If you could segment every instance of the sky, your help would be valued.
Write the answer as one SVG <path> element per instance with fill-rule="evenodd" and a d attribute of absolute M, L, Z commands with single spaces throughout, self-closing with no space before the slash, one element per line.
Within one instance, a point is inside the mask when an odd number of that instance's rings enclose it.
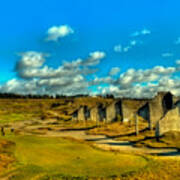
<path fill-rule="evenodd" d="M 0 21 L 1 25 L 0 34 L 0 92 L 16 93 L 21 94 L 49 94 L 53 95 L 58 94 L 68 95 L 85 94 L 95 95 L 100 94 L 112 94 L 118 97 L 129 97 L 136 98 L 153 97 L 158 91 L 170 91 L 175 95 L 180 96 L 180 21 L 180 12 L 179 14 L 180 1 L 176 0 L 113 0 L 44 0 L 8 0 L 0 2 Z"/>

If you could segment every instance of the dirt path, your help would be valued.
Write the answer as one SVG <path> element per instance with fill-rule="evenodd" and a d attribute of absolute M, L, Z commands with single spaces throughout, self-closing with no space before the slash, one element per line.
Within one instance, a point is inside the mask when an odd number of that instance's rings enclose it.
<path fill-rule="evenodd" d="M 48 131 L 46 135 L 49 136 L 67 137 L 71 137 L 77 139 L 81 139 L 87 141 L 94 142 L 96 147 L 106 150 L 113 150 L 136 153 L 142 153 L 156 155 L 164 157 L 175 157 L 180 159 L 180 152 L 177 151 L 177 149 L 169 148 L 158 149 L 150 148 L 141 148 L 133 147 L 132 143 L 131 143 L 127 141 L 116 141 L 111 138 L 109 138 L 104 135 L 88 135 L 84 132 L 86 131 L 62 131 L 56 132 L 52 131 Z"/>

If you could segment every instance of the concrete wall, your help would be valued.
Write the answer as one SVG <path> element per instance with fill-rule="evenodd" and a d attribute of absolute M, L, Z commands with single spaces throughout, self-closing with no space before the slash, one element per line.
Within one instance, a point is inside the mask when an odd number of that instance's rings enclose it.
<path fill-rule="evenodd" d="M 158 121 L 156 127 L 156 136 L 160 136 L 167 132 L 172 131 L 180 131 L 180 111 L 179 107 L 175 107 L 174 109 L 168 111 L 163 118 Z"/>
<path fill-rule="evenodd" d="M 122 100 L 122 114 L 123 120 L 121 121 L 125 122 L 129 122 L 133 120 L 135 115 L 140 108 L 144 105 L 145 105 L 146 101 L 140 100 L 136 100 L 126 99 L 128 100 L 124 99 L 126 100 Z"/>
<path fill-rule="evenodd" d="M 154 98 L 150 100 L 146 99 L 139 100 L 133 99 L 124 99 L 114 100 L 114 102 L 107 106 L 108 105 L 96 104 L 93 108 L 92 106 L 90 110 L 87 106 L 81 106 L 78 110 L 76 115 L 72 117 L 72 120 L 85 121 L 89 120 L 97 122 L 101 121 L 105 121 L 106 123 L 110 123 L 115 121 L 121 117 L 122 122 L 130 122 L 134 120 L 135 114 L 137 114 L 141 116 L 145 119 L 146 119 L 149 124 L 149 128 L 152 129 L 156 126 L 157 122 L 164 117 L 165 114 L 171 110 L 173 106 L 170 104 L 175 101 L 173 95 L 172 97 L 170 93 L 164 92 L 160 92 Z"/>
<path fill-rule="evenodd" d="M 115 102 L 113 102 L 113 103 L 106 107 L 106 123 L 109 123 L 115 121 L 117 117 L 115 104 L 117 103 Z"/>
<path fill-rule="evenodd" d="M 148 121 L 148 123 L 150 118 L 149 109 L 149 103 L 146 103 L 145 105 L 141 107 L 138 111 L 138 115 L 142 117 L 143 119 Z"/>
<path fill-rule="evenodd" d="M 97 122 L 101 121 L 100 120 L 99 108 L 97 107 L 93 107 L 90 111 L 90 117 L 91 121 Z"/>
<path fill-rule="evenodd" d="M 166 108 L 165 106 L 165 102 L 163 102 L 165 97 L 167 97 L 165 96 L 169 94 L 170 93 L 161 92 L 156 95 L 158 96 L 156 96 L 150 101 L 149 102 L 150 118 L 150 125 L 151 129 L 156 126 L 157 122 L 161 119 L 168 110 L 167 106 Z M 173 104 L 173 100 L 172 98 L 172 102 Z M 172 97 L 173 99 L 173 96 Z"/>
<path fill-rule="evenodd" d="M 180 97 L 174 96 L 173 97 L 173 104 L 175 104 L 180 101 Z"/>
<path fill-rule="evenodd" d="M 84 109 L 84 106 L 83 106 L 79 108 L 78 113 L 78 118 L 77 116 L 78 121 L 86 121 Z"/>

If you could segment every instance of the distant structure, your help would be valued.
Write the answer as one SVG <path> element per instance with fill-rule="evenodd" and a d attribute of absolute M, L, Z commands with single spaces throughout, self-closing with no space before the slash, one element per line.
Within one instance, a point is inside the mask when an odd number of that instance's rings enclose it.
<path fill-rule="evenodd" d="M 142 117 L 143 119 L 147 121 L 148 126 L 150 130 L 156 128 L 156 135 L 159 136 L 169 131 L 180 131 L 180 102 L 179 98 L 174 96 L 169 92 L 159 92 L 154 98 L 150 99 L 114 99 L 112 103 L 108 104 L 105 106 L 102 104 L 97 104 L 92 107 L 84 106 L 80 106 L 72 115 L 72 121 L 89 121 L 110 123 L 118 121 L 125 123 L 129 122 L 134 121 L 134 117 L 137 115 Z"/>

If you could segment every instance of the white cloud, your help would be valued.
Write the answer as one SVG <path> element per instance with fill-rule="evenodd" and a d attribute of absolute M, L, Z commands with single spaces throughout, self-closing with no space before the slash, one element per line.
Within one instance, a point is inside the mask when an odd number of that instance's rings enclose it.
<path fill-rule="evenodd" d="M 61 94 L 65 95 L 86 94 L 94 94 L 88 89 L 95 86 L 96 88 L 96 94 L 105 94 L 109 93 L 113 94 L 118 97 L 122 97 L 141 98 L 143 97 L 150 98 L 155 95 L 159 91 L 171 91 L 176 95 L 180 95 L 180 78 L 174 77 L 174 73 L 179 72 L 180 70 L 180 60 L 176 60 L 176 66 L 168 67 L 158 66 L 148 69 L 128 69 L 126 72 L 122 73 L 117 77 L 116 75 L 120 72 L 120 67 L 112 67 L 107 77 L 100 77 L 92 78 L 97 69 L 93 68 L 107 55 L 103 52 L 99 51 L 92 52 L 86 59 L 77 58 L 79 59 L 68 62 L 64 61 L 58 68 L 52 68 L 46 65 L 45 66 L 47 54 L 32 51 L 28 51 L 30 52 L 21 53 L 21 59 L 17 63 L 16 67 L 16 71 L 19 76 L 19 79 L 13 79 L 0 86 L 0 92 L 10 92 L 24 94 Z"/>
<path fill-rule="evenodd" d="M 48 29 L 47 34 L 46 42 L 47 41 L 58 41 L 58 39 L 62 38 L 74 33 L 74 31 L 70 26 L 66 25 L 62 25 L 60 26 L 54 26 Z"/>
<path fill-rule="evenodd" d="M 81 65 L 88 66 L 94 66 L 100 63 L 101 59 L 105 58 L 106 54 L 105 52 L 98 51 L 94 51 L 96 52 L 93 52 L 89 54 L 89 58 L 85 59 L 87 60 L 82 61 Z"/>
<path fill-rule="evenodd" d="M 120 68 L 118 67 L 114 67 L 110 70 L 109 75 L 112 76 L 116 75 L 120 72 Z"/>
<path fill-rule="evenodd" d="M 105 57 L 106 55 L 104 52 L 96 51 L 92 53 L 90 53 L 90 57 L 94 59 L 101 59 Z"/>
<path fill-rule="evenodd" d="M 48 57 L 49 55 L 45 53 L 37 52 L 33 51 L 29 51 L 24 53 L 19 53 L 19 54 L 22 58 L 17 64 L 16 68 L 18 69 L 29 68 L 36 68 L 40 67 L 44 64 L 45 60 L 45 57 Z"/>
<path fill-rule="evenodd" d="M 93 52 L 89 54 L 88 58 L 84 59 L 84 60 L 79 58 L 70 62 L 64 61 L 59 67 L 55 68 L 50 67 L 45 65 L 46 59 L 49 55 L 47 54 L 33 51 L 29 51 L 20 54 L 21 58 L 17 63 L 15 70 L 18 74 L 19 80 L 15 79 L 10 80 L 0 87 L 0 92 L 8 92 L 26 94 L 57 94 L 55 93 L 68 95 L 81 94 L 79 93 L 85 94 L 89 93 L 88 87 L 89 83 L 87 79 L 87 75 L 91 75 L 93 73 L 97 72 L 98 69 L 93 67 L 98 64 L 99 64 L 106 55 L 104 52 L 98 51 Z"/>

